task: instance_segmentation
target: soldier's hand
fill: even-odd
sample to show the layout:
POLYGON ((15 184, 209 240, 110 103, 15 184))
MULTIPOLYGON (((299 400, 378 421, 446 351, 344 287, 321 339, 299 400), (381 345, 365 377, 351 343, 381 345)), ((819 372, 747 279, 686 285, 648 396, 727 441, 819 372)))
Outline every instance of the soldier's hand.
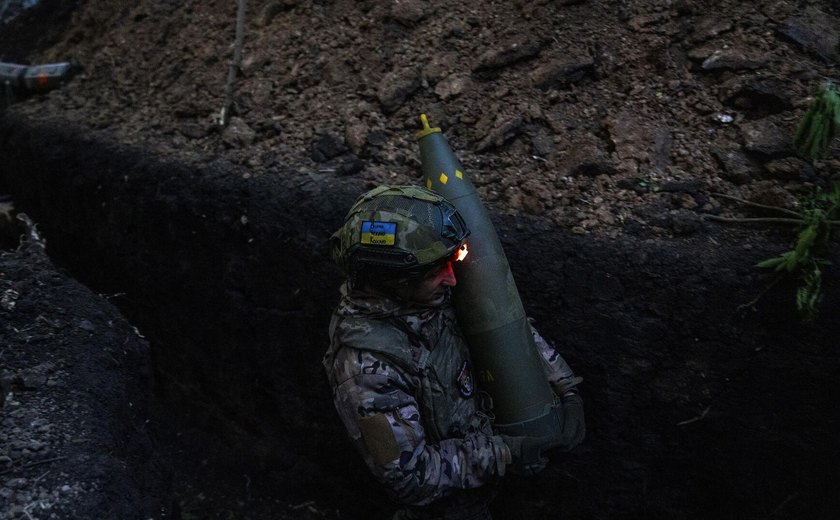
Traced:
POLYGON ((561 410, 558 415, 562 422, 555 438, 551 444, 551 447, 557 447, 567 451, 571 450, 582 442, 585 436, 585 421, 582 398, 575 392, 569 392, 561 398, 561 410))
POLYGON ((546 466, 548 462, 547 458, 543 456, 543 451, 551 446, 552 437, 537 437, 517 436, 499 435, 510 450, 512 460, 509 468, 514 474, 531 476, 529 475, 535 475, 543 470, 546 466))

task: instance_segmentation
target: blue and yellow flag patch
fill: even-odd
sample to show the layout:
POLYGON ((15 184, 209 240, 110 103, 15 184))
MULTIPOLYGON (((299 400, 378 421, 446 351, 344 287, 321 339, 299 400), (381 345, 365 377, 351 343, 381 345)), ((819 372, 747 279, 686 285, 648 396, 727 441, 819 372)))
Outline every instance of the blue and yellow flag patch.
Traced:
POLYGON ((362 227, 361 244, 386 245, 391 246, 395 244, 395 237, 397 224, 393 222, 367 221, 362 221, 362 227))

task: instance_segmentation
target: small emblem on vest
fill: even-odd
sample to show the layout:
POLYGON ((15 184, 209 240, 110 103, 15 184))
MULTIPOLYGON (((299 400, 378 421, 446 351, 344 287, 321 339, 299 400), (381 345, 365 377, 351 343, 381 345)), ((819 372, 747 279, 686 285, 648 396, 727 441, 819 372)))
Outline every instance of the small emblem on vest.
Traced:
POLYGON ((474 393, 474 385, 471 368, 468 360, 465 360, 462 365, 456 377, 456 384, 462 396, 469 399, 474 393))

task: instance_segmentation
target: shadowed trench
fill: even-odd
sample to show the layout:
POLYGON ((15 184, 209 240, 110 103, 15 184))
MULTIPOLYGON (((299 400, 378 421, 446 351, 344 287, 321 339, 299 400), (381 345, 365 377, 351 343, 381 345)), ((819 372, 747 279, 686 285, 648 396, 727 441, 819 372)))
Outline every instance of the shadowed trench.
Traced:
MULTIPOLYGON (((234 496, 254 499, 253 518, 268 518, 273 503, 302 504, 309 501, 338 518, 384 518, 391 508, 351 447, 335 413, 320 361, 327 344, 327 326, 341 276, 328 260, 327 239, 364 185, 320 173, 285 171, 245 179, 241 167, 219 161, 198 167, 110 141, 107 136, 7 114, 0 121, 0 192, 13 194, 16 207, 40 223, 51 257, 96 291, 107 294, 151 341, 155 379, 153 415, 162 447, 173 460, 173 501, 187 510, 190 493, 221 491, 215 504, 234 496)), ((529 315, 583 378, 589 437, 573 455, 555 456, 545 473, 533 479, 505 479, 494 506, 496 518, 767 518, 831 518, 840 508, 833 484, 840 479, 838 376, 837 267, 827 269, 822 321, 810 329, 798 324, 793 305, 794 281, 781 281, 766 293, 753 312, 736 311, 773 281, 752 265, 785 249, 792 234, 711 227, 691 239, 662 239, 642 234, 609 240, 571 234, 539 219, 495 214, 494 218, 529 315)))

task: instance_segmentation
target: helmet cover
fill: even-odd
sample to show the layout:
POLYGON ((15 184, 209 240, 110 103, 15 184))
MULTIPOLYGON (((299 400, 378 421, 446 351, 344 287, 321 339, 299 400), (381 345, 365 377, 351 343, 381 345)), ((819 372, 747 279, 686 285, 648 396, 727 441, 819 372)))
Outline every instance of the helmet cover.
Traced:
POLYGON ((462 218, 453 205, 440 195, 421 187, 413 186, 380 186, 360 196, 346 215, 344 225, 331 236, 331 257, 353 279, 363 274, 370 281, 380 280, 385 281, 401 278, 409 280, 419 278, 442 261, 450 258, 458 249, 469 232, 462 218))

